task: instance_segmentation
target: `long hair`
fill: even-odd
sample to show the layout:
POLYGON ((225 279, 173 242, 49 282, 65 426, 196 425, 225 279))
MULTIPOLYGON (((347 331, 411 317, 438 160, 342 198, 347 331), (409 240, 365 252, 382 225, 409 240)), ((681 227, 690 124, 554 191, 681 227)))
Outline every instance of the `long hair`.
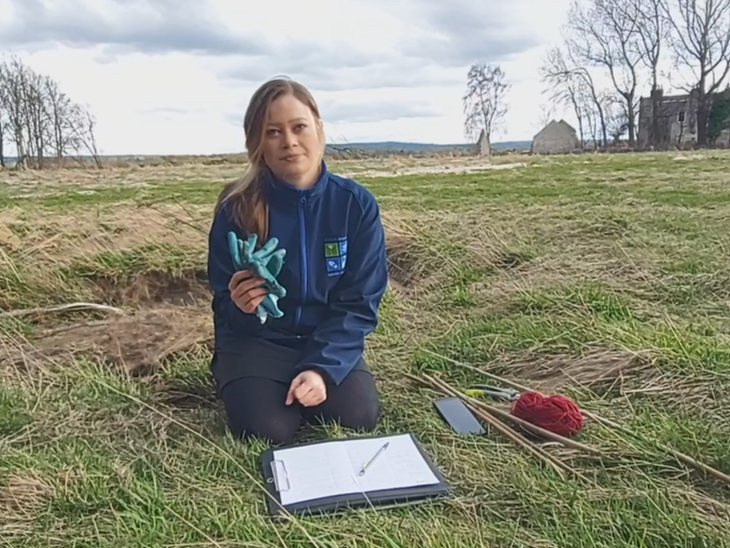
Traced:
POLYGON ((266 167, 263 155, 263 143, 270 106, 279 97, 290 94, 310 108, 316 120, 321 118, 319 109, 312 95, 305 86, 288 78, 279 78, 266 81, 252 96, 244 117, 244 128, 248 158, 248 167, 241 178, 228 184, 219 197, 216 206, 216 210, 226 202, 231 204, 230 210, 233 220, 249 234, 256 234, 258 245, 263 245, 268 238, 269 213, 265 195, 263 172, 266 167))

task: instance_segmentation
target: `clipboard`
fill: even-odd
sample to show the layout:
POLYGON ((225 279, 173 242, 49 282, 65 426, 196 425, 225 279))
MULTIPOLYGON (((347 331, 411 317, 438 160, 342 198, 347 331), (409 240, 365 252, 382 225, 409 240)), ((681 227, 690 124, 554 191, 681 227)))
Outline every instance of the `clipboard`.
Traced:
POLYGON ((283 519, 287 514, 299 516, 311 516, 335 513, 371 507, 379 509, 387 509, 413 505, 449 497, 452 493, 452 489, 441 472, 435 465, 418 440, 411 434, 406 434, 414 444, 424 462, 438 481, 432 484, 336 495, 288 504, 282 504, 281 492, 291 488, 291 479, 282 461, 277 461, 274 457, 276 451, 296 447, 306 447, 314 445, 361 440, 388 439, 402 434, 395 435, 369 436, 321 441, 317 441, 283 447, 270 448, 262 452, 260 460, 265 489, 268 514, 275 519, 283 519))

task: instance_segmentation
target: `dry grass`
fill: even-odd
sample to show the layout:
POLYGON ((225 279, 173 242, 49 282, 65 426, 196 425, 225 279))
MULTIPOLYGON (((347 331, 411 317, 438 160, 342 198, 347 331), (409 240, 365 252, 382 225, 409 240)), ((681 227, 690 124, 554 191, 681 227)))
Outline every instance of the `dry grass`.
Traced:
MULTIPOLYGON (((0 187, 18 196, 37 197, 54 191, 60 187, 86 195, 117 185, 131 186, 142 189, 158 185, 173 186, 177 183, 197 182, 204 183, 232 180, 240 177, 245 167, 244 163, 193 163, 178 165, 163 163, 147 166, 136 164, 109 167, 101 170, 89 169, 78 169, 31 171, 0 170, 0 187)), ((363 160, 328 159, 328 164, 333 171, 344 176, 363 178, 388 177, 432 173, 464 173, 494 169, 509 169, 529 161, 527 157, 502 155, 487 161, 479 158, 461 157, 445 157, 419 158, 404 156, 393 156, 363 160)))
POLYGON ((586 390, 607 392, 616 385, 634 379, 651 368, 651 362, 638 353, 625 350, 607 350, 603 348, 585 350, 580 356, 574 357, 562 355, 504 356, 492 363, 491 368, 507 372, 510 378, 530 379, 532 388, 545 393, 559 393, 565 386, 573 386, 586 390))
MULTIPOLYGON (((239 174, 239 165, 195 165, 0 174, 0 306, 7 312, 82 301, 120 309, 40 312, 0 317, 0 538, 8 546, 279 546, 723 546, 728 544, 730 488, 675 459, 661 447, 670 447, 729 474, 730 429, 726 399, 730 369, 730 269, 728 154, 715 153, 683 160, 663 154, 530 158, 525 166, 457 173, 456 159, 339 161, 334 170, 358 175, 380 199, 386 229, 391 286, 381 309, 382 322, 366 350, 384 396, 382 432, 414 431, 457 491, 453 500, 399 511, 353 513, 274 526, 265 517, 256 461, 263 445, 230 440, 207 373, 212 327, 204 268, 210 208, 223 182, 239 174), (455 437, 432 410, 433 392, 410 384, 407 375, 437 374, 459 389, 491 380, 479 370, 545 391, 569 394, 585 408, 631 428, 632 436, 589 421, 579 439, 605 456, 588 455, 547 444, 542 449, 591 480, 591 487, 559 476, 495 431, 477 440, 455 437)), ((304 435, 351 435, 334 426, 304 435)))

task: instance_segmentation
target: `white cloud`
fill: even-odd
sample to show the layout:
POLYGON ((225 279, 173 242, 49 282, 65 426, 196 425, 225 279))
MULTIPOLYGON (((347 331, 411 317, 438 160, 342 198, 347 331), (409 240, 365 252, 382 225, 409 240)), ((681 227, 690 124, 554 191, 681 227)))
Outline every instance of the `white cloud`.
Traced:
POLYGON ((500 62, 512 84, 506 130, 498 134, 498 139, 531 139, 543 100, 537 69, 548 42, 556 38, 569 0, 455 1, 431 0, 341 0, 337 3, 280 1, 274 4, 219 0, 21 0, 0 0, 0 50, 17 54, 35 70, 52 76, 72 98, 89 106, 98 119, 98 140, 103 154, 210 153, 243 150, 242 120, 248 98, 264 79, 284 73, 311 87, 321 107, 330 142, 398 140, 443 143, 463 142, 462 97, 467 69, 472 62, 500 62))

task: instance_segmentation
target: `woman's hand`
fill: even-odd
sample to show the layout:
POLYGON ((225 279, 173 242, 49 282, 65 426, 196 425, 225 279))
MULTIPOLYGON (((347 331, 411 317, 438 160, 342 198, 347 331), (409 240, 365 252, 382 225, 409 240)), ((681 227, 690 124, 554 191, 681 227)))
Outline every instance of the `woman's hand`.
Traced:
POLYGON ((268 291, 264 288, 259 286, 263 284, 264 280, 255 276, 251 271, 247 270, 237 272, 232 276, 228 286, 233 301, 243 312, 251 314, 255 313, 259 305, 268 291))
POLYGON ((317 372, 310 369, 299 374, 292 382, 286 398, 286 405, 291 405, 296 398, 302 406, 311 407, 321 404, 326 398, 326 386, 323 377, 317 372))

